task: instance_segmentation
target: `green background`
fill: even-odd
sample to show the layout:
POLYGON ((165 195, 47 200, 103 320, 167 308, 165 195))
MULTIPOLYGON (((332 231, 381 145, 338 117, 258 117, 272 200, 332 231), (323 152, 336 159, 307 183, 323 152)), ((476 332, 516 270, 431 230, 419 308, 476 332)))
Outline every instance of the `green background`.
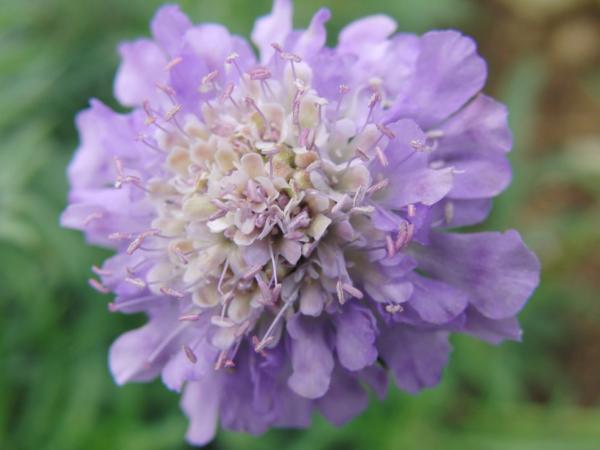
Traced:
MULTIPOLYGON (((515 139, 513 184, 498 200, 483 229, 517 228, 543 261, 542 284, 523 313, 524 342, 493 347, 459 335, 454 338, 455 349, 441 385, 414 398, 394 390, 383 404, 373 400, 366 413, 338 430, 316 417, 314 427, 305 431, 272 431, 259 438, 221 431, 210 449, 321 449, 600 450, 600 3, 592 1, 562 0, 348 0, 326 1, 296 1, 296 26, 306 25, 312 13, 322 4, 332 8, 330 43, 335 43, 335 33, 346 23, 365 14, 384 12, 396 18, 402 30, 420 32, 433 28, 458 28, 476 37, 481 53, 490 63, 490 78, 486 91, 508 104, 515 139)), ((92 95, 118 108, 112 97, 112 81, 118 61, 115 49, 118 41, 148 34, 148 22, 159 2, 155 0, 0 0, 0 450, 102 450, 113 449, 138 450, 183 449, 186 421, 178 407, 178 397, 159 383, 116 387, 108 374, 106 357, 109 344, 123 331, 143 323, 143 317, 108 314, 107 300, 86 286, 90 268, 109 254, 87 246, 79 233, 60 229, 57 220, 66 198, 65 168, 78 141, 73 118, 92 95)), ((255 17, 270 10, 269 0, 182 1, 182 8, 196 21, 218 21, 247 37, 255 17)))

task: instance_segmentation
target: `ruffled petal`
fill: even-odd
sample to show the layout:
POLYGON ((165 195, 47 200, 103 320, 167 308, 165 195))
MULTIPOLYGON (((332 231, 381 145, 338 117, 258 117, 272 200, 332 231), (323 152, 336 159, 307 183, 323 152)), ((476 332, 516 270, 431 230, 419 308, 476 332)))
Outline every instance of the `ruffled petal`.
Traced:
POLYGON ((140 106, 146 99, 152 103, 160 103, 164 100, 157 91, 156 83, 164 83, 168 77, 165 68, 168 61, 166 56, 160 47, 152 41, 147 39, 140 39, 136 41, 120 44, 119 51, 122 61, 117 72, 114 89, 115 96, 123 106, 140 106))
POLYGON ((473 40, 455 31, 434 31, 425 34, 420 38, 419 47, 419 53, 410 83, 411 88, 401 97, 391 109, 388 115, 390 121, 396 120, 403 117, 411 117, 426 129, 436 125, 456 111, 482 89, 487 75, 485 62, 476 54, 476 46, 473 40))
MULTIPOLYGON (((218 352, 214 347, 204 340, 190 347, 196 360, 192 362, 184 349, 182 349, 173 356, 165 366, 162 372, 162 381, 169 389, 180 392, 186 382, 199 380, 203 376, 213 370, 214 365, 218 352)), ((195 329, 195 336, 202 333, 195 329)))
POLYGON ((155 318, 142 327, 122 335, 112 344, 109 354, 109 364, 112 375, 117 384, 122 385, 131 381, 150 381, 159 374, 169 351, 160 352, 157 356, 154 352, 165 344, 171 346, 172 340, 168 339, 172 323, 168 318, 168 314, 165 310, 167 317, 155 318))
POLYGON ((448 342, 448 333, 441 331, 421 331, 399 326, 392 328, 388 328, 383 334, 378 342, 379 353, 392 371, 398 387, 412 394, 416 393, 425 388, 429 388, 439 383, 443 369, 447 363, 451 348, 448 342))
POLYGON ((522 337, 522 331, 517 317, 511 317, 504 319, 495 320, 485 317, 474 308, 468 308, 466 322, 464 328, 464 332, 493 344, 498 344, 506 340, 520 341, 522 337))
POLYGON ((389 36, 394 33, 397 27, 396 21, 390 17, 382 14, 365 17, 352 22, 343 28, 339 35, 339 39, 338 50, 342 52, 352 51, 358 54, 365 45, 374 44, 384 41, 389 36))
POLYGON ((162 47, 164 51, 172 57, 176 55, 181 47, 184 34, 188 29, 192 27, 192 23, 186 15, 182 13, 178 5, 166 5, 159 8, 151 22, 151 28, 152 34, 156 42, 162 47))
POLYGON ((185 388, 181 403, 182 409, 189 419, 189 426, 186 434, 186 438, 191 444, 200 446, 208 443, 215 437, 218 420, 219 406, 221 395, 221 387, 217 376, 207 376, 198 381, 187 383, 185 388))
POLYGON ((271 13, 256 20, 251 36, 252 40, 259 50, 261 63, 266 64, 274 53, 274 49, 270 45, 274 43, 282 45, 288 35, 292 30, 292 20, 293 8, 291 0, 274 0, 273 8, 271 13))
POLYGON ((294 48, 294 52, 300 56, 305 58, 309 58, 316 54, 326 43, 326 32, 325 25, 331 17, 331 13, 329 9, 325 8, 321 8, 313 17, 308 27, 299 37, 294 48))
POLYGON ((512 230, 505 233, 488 232, 468 234, 432 233, 430 245, 421 249, 417 256, 419 267, 429 275, 459 287, 470 295, 470 302, 485 316, 491 319, 503 319, 514 316, 519 312, 538 284, 539 280, 540 264, 536 256, 526 247, 518 233, 512 230))
POLYGON ((455 171, 455 175, 453 179, 453 186, 447 197, 462 199, 470 199, 487 198, 496 196, 506 189, 510 183, 511 179, 511 169, 507 158, 500 156, 475 157, 468 155, 460 154, 462 155, 453 155, 444 159, 445 163, 452 167, 455 171))
POLYGON ((371 312, 366 308, 354 305, 346 305, 342 313, 335 318, 336 334, 336 349, 338 358, 343 367, 351 371, 358 371, 374 363, 377 357, 377 350, 375 346, 376 336, 377 332, 375 319, 371 312))
POLYGON ((447 228, 451 228, 460 227, 478 224, 487 218, 491 210, 492 202, 488 197, 483 199, 473 199, 469 200, 455 199, 447 199, 433 206, 431 213, 432 215, 432 222, 436 227, 447 228))
POLYGON ((325 339, 324 329, 321 323, 314 319, 310 319, 301 315, 297 315, 288 320, 287 327, 288 333, 292 339, 291 344, 291 357, 293 373, 288 380, 289 387, 298 394, 306 398, 315 399, 323 396, 329 388, 334 363, 332 352, 325 339))
POLYGON ((343 425, 357 415, 367 407, 368 403, 368 395, 357 380, 357 379, 341 369, 337 369, 334 374, 333 380, 330 388, 324 396, 317 400, 317 406, 326 419, 337 426, 343 425))
POLYGON ((504 154, 512 148, 512 135, 508 123, 508 112, 506 107, 502 104, 485 95, 478 95, 475 99, 441 125, 439 129, 442 133, 436 153, 444 154, 457 152, 469 154, 504 154))
POLYGON ((414 292, 410 300, 410 304, 424 321, 433 324, 442 324, 450 322, 465 310, 468 304, 468 294, 446 283, 415 275, 411 277, 414 288, 414 292))

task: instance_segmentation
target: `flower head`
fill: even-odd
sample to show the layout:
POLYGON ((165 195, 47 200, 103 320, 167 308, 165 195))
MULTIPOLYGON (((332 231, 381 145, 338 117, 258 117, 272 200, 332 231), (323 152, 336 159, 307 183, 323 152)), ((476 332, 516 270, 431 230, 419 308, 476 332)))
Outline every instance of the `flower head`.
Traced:
POLYGON ((90 282, 96 290, 117 295, 109 310, 126 313, 147 312, 148 325, 119 337, 110 350, 110 366, 116 382, 145 381, 161 375, 168 388, 183 392, 182 406, 190 421, 188 440, 199 445, 212 440, 218 420, 225 427, 258 434, 273 426, 306 427, 315 409, 337 425, 357 415, 367 404, 366 386, 385 397, 389 371, 400 388, 412 393, 437 384, 449 354, 448 334, 461 331, 495 343, 521 337, 516 316, 538 283, 539 264, 516 232, 457 234, 446 229, 478 223, 488 215, 491 199, 509 185, 510 171, 506 156, 512 144, 504 107, 480 92, 486 77, 486 65, 476 53, 473 41, 453 31, 438 31, 419 36, 394 33, 396 24, 386 16, 365 17, 342 29, 337 48, 325 48, 328 9, 317 11, 307 30, 293 31, 291 0, 276 0, 272 14, 259 19, 251 36, 261 55, 257 60, 248 43, 217 24, 192 25, 176 6, 161 7, 151 24, 153 37, 120 45, 122 60, 115 83, 116 98, 133 112, 118 115, 96 100, 76 118, 82 142, 69 169, 72 191, 62 224, 82 230, 91 242, 116 249, 90 282))

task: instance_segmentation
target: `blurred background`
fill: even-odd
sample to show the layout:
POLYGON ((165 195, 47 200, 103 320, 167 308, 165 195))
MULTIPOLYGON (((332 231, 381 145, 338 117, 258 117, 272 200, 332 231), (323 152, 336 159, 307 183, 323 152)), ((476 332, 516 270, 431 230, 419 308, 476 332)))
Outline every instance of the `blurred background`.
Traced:
MULTIPOLYGON (((542 284, 522 315, 524 343, 508 343, 496 348, 459 335, 454 338, 455 351, 440 386, 413 398, 394 389, 385 403, 373 401, 366 413, 339 430, 318 419, 308 431, 273 431, 260 438, 222 431, 209 449, 321 449, 600 450, 600 2, 593 0, 296 0, 296 26, 306 25, 312 13, 322 5, 331 7, 330 44, 343 24, 366 14, 382 12, 395 17, 404 31, 421 32, 434 28, 458 28, 475 37, 491 71, 486 92, 508 104, 516 144, 511 156, 515 175, 512 187, 496 200, 493 215, 480 229, 517 228, 543 261, 542 284)), ((0 0, 0 450, 101 450, 112 449, 139 450, 188 449, 182 441, 187 422, 178 408, 178 397, 159 384, 115 386, 107 369, 107 349, 120 332, 144 323, 143 316, 110 315, 104 298, 88 287, 89 267, 109 255, 104 251, 88 247, 78 233, 58 228, 58 217, 66 202, 65 168, 78 142, 73 116, 87 105, 88 97, 96 97, 118 109, 112 97, 112 81, 118 62, 116 48, 118 41, 149 34, 148 23, 160 0, 0 0)), ((219 21, 235 32, 248 37, 254 18, 270 10, 270 0, 189 0, 180 3, 194 21, 219 21)))

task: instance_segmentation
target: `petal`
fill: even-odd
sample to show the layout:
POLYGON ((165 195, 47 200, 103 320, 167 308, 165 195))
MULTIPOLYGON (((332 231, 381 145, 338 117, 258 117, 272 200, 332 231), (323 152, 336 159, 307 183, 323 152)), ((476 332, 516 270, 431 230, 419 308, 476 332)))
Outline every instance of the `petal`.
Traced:
POLYGON ((389 36, 393 34, 397 27, 396 21, 390 17, 382 14, 378 14, 362 18, 351 23, 343 28, 339 35, 339 43, 338 48, 343 51, 355 50, 357 53, 366 44, 373 44, 383 41, 389 36))
POLYGON ((395 328, 388 328, 378 342, 379 353, 386 363, 391 369, 398 387, 412 394, 416 393, 425 388, 429 388, 439 383, 443 369, 447 363, 451 348, 448 342, 448 333, 440 331, 419 331, 405 327, 396 326, 395 328))
POLYGON ((502 319, 514 316, 520 311, 539 283, 540 264, 537 258, 525 245, 517 232, 512 230, 505 233, 488 232, 468 234, 432 233, 430 245, 419 249, 417 256, 420 268, 428 274, 462 289, 470 295, 470 302, 485 316, 492 319, 502 319))
POLYGON ((336 349, 338 358, 343 367, 351 371, 357 371, 373 364, 377 357, 377 350, 375 346, 377 331, 375 318, 367 308, 349 304, 343 309, 343 313, 335 317, 336 337, 336 349))
POLYGON ((326 43, 326 34, 325 23, 329 21, 331 17, 331 13, 329 9, 325 8, 321 8, 313 17, 308 27, 299 37, 294 48, 295 53, 304 58, 309 58, 315 55, 326 43))
POLYGON ((468 199, 487 198, 496 196, 506 189, 510 183, 511 179, 511 169, 508 159, 503 156, 474 157, 470 155, 459 154, 447 157, 444 160, 447 165, 452 166, 455 170, 453 186, 448 195, 449 198, 468 199))
POLYGON ((421 36, 419 44, 420 49, 410 86, 405 95, 399 98, 388 114, 389 121, 404 117, 410 117, 414 119, 424 128, 428 128, 439 123, 457 110, 482 89, 486 78, 486 64, 476 53, 476 46, 473 40, 455 31, 433 31, 421 36))
POLYGON ((451 321, 464 311, 468 304, 468 294, 446 283, 422 277, 415 274, 411 278, 414 288, 414 292, 410 300, 410 304, 424 321, 434 324, 443 324, 451 321))
POLYGON ((149 381, 158 375, 165 361, 165 356, 160 356, 149 361, 155 350, 164 343, 169 331, 168 325, 169 321, 155 318, 142 327, 121 335, 112 345, 109 352, 109 364, 112 375, 118 385, 122 385, 130 381, 149 381))
POLYGON ((185 389, 182 399, 181 404, 182 409, 189 419, 190 423, 186 434, 186 438, 191 444, 200 446, 209 443, 215 436, 217 427, 219 406, 221 394, 221 387, 217 376, 207 376, 200 380, 195 382, 187 383, 185 389))
POLYGON ((157 91, 156 82, 164 83, 168 77, 165 68, 167 61, 166 56, 158 45, 149 39, 140 39, 136 41, 120 44, 119 51, 122 61, 117 72, 114 89, 116 98, 123 106, 138 106, 147 100, 153 103, 159 103, 163 100, 157 91))
POLYGON ((127 170, 142 168, 138 155, 148 156, 148 152, 136 140, 144 120, 141 113, 135 112, 128 114, 118 114, 96 99, 91 99, 89 108, 77 113, 76 124, 79 134, 80 144, 68 168, 68 174, 70 183, 73 188, 95 188, 104 187, 108 184, 113 184, 116 176, 114 158, 127 159, 127 170))
POLYGON ((326 298, 322 288, 319 283, 313 282, 309 283, 304 283, 301 288, 300 293, 300 312, 305 315, 317 317, 322 313, 326 298))
POLYGON ((454 176, 454 172, 453 168, 445 168, 440 170, 428 169, 422 169, 406 173, 401 177, 400 175, 391 179, 386 191, 389 193, 387 198, 379 203, 396 209, 404 207, 410 204, 420 203, 430 206, 444 198, 451 190, 453 186, 454 176))
POLYGON ((368 403, 368 395, 357 380, 357 379, 341 369, 337 369, 334 375, 331 387, 323 397, 317 400, 317 406, 326 419, 336 426, 341 426, 357 415, 367 407, 368 403))
POLYGON ((443 134, 439 140, 437 152, 442 154, 454 152, 484 154, 504 154, 512 148, 512 135, 508 125, 508 111, 504 105, 484 95, 478 95, 474 100, 457 113, 452 116, 439 127, 443 134))
POLYGON ((261 63, 266 64, 274 53, 274 49, 270 46, 273 42, 282 45, 288 35, 292 30, 292 20, 293 8, 291 0, 274 0, 273 8, 271 13, 260 18, 256 21, 251 35, 252 40, 259 50, 261 63))
POLYGON ((435 205, 432 210, 433 221, 438 227, 449 228, 460 227, 477 224, 486 219, 491 211, 492 203, 491 199, 485 198, 483 199, 462 200, 460 199, 448 199, 435 205))
POLYGON ((384 400, 386 396, 388 387, 388 372, 384 368, 379 365, 373 365, 363 369, 359 374, 362 381, 368 385, 375 393, 380 400, 384 400))
POLYGON ((288 381, 289 387, 298 394, 306 398, 315 399, 323 396, 328 390, 334 365, 332 352, 325 340, 323 325, 318 321, 301 315, 297 315, 288 320, 287 331, 291 338, 291 357, 293 372, 288 381))
POLYGON ((182 43, 185 32, 192 27, 192 23, 186 15, 182 13, 178 5, 165 5, 158 10, 151 22, 151 28, 152 34, 155 40, 163 49, 167 53, 173 58, 178 52, 182 43))
POLYGON ((169 389, 180 392, 186 382, 199 380, 203 376, 213 370, 215 360, 219 351, 204 340, 190 347, 196 357, 196 361, 192 363, 183 349, 170 359, 162 371, 162 381, 169 389))
POLYGON ((480 314, 475 308, 469 308, 467 312, 467 320, 464 328, 464 332, 493 344, 498 344, 506 340, 520 341, 522 337, 522 332, 517 317, 511 317, 504 319, 495 320, 487 318, 480 314))

